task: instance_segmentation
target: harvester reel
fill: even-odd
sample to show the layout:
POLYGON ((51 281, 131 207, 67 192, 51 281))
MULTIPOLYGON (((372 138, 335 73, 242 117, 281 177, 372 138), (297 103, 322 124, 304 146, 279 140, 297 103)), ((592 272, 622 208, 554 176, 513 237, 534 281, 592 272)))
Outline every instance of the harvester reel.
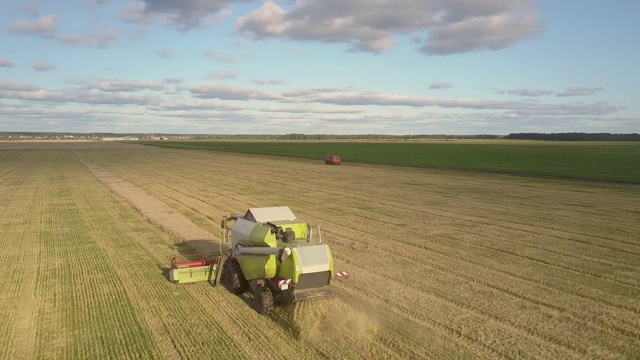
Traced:
POLYGON ((248 289, 249 285, 247 281, 244 277, 241 271, 239 263, 235 259, 229 261, 224 264, 222 275, 222 279, 223 283, 227 290, 233 294, 238 295, 244 293, 248 289))
POLYGON ((268 314, 272 308, 274 303, 273 295, 270 288, 265 286, 260 288, 255 292, 254 297, 254 307, 257 312, 262 315, 268 314))

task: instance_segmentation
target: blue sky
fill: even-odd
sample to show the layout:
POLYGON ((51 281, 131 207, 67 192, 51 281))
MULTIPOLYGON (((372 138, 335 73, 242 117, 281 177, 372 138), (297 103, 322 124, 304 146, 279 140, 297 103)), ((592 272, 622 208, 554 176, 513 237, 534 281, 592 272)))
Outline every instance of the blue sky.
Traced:
POLYGON ((504 134, 522 132, 590 132, 637 133, 640 128, 640 100, 636 90, 640 81, 640 49, 638 45, 640 1, 430 0, 300 0, 296 1, 204 0, 88 0, 84 1, 8 0, 0 17, 0 131, 28 131, 209 134, 504 134))

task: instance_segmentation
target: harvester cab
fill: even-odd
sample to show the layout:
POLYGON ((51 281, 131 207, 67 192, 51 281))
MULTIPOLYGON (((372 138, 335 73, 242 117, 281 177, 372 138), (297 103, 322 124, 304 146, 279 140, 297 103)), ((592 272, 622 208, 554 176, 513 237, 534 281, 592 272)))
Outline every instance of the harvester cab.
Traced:
POLYGON ((259 313, 267 313, 274 303, 290 304, 296 301, 310 298, 332 296, 332 291, 329 286, 331 279, 335 277, 347 277, 347 273, 334 271, 333 258, 328 245, 323 243, 319 226, 314 227, 297 219, 288 207, 270 207, 268 208, 250 208, 245 214, 227 217, 222 220, 225 242, 231 246, 230 256, 225 263, 222 272, 222 282, 231 293, 238 294, 251 290, 254 296, 254 306, 259 313))
POLYGON ((203 281, 210 281, 214 286, 221 283, 232 293, 238 295, 249 291, 253 293, 255 310, 261 314, 268 313, 275 303, 290 304, 296 301, 317 297, 327 297, 333 294, 329 285, 332 278, 348 278, 348 273, 334 270, 333 258, 328 245, 323 242, 319 226, 312 226, 297 219, 288 207, 268 207, 266 208, 251 208, 244 214, 223 217, 221 224, 223 241, 220 242, 220 251, 210 256, 180 261, 173 259, 169 280, 180 283, 203 281))

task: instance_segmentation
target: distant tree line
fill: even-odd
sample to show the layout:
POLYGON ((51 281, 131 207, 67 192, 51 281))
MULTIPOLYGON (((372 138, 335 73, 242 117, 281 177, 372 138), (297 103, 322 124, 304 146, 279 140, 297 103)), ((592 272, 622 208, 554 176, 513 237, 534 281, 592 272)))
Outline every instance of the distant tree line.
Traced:
POLYGON ((487 135, 483 134, 477 135, 446 135, 442 134, 430 135, 396 135, 366 134, 339 135, 331 134, 313 134, 292 133, 281 135, 257 135, 253 134, 225 135, 216 135, 202 136, 200 137, 215 139, 257 139, 280 140, 410 140, 433 139, 497 139, 505 136, 500 135, 487 135))
MULTIPOLYGON (((291 133, 289 134, 154 134, 155 137, 161 137, 171 139, 232 139, 239 140, 248 139, 271 140, 396 140, 442 140, 465 139, 517 139, 563 141, 640 141, 640 134, 636 133, 622 134, 600 133, 512 133, 508 135, 492 135, 488 134, 466 135, 427 134, 413 135, 354 134, 348 135, 291 133)), ((80 139, 93 139, 107 137, 126 136, 134 136, 143 140, 148 138, 149 134, 95 133, 68 133, 46 132, 0 132, 0 139, 12 139, 24 137, 62 138, 73 137, 80 139)))
POLYGON ((640 134, 636 133, 622 134, 600 133, 513 133, 506 136, 505 139, 516 139, 539 140, 564 141, 640 141, 640 134))

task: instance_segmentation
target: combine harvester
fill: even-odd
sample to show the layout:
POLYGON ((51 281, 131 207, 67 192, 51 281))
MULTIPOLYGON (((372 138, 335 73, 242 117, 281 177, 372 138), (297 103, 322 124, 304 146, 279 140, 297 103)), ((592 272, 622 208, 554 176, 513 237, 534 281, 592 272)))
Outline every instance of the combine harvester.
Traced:
POLYGON ((275 303, 290 304, 300 300, 316 297, 327 297, 333 294, 329 285, 332 278, 348 278, 347 272, 335 272, 332 255, 328 245, 323 243, 319 227, 312 227, 307 223, 298 220, 288 207, 269 207, 267 208, 250 208, 245 214, 223 217, 221 224, 223 236, 219 252, 206 256, 199 255, 197 259, 179 261, 174 257, 169 275, 171 282, 188 283, 199 281, 210 281, 215 287, 221 282, 231 293, 239 295, 249 290, 253 293, 255 310, 261 314, 267 314, 275 303), (222 248, 224 242, 226 249, 222 248))

